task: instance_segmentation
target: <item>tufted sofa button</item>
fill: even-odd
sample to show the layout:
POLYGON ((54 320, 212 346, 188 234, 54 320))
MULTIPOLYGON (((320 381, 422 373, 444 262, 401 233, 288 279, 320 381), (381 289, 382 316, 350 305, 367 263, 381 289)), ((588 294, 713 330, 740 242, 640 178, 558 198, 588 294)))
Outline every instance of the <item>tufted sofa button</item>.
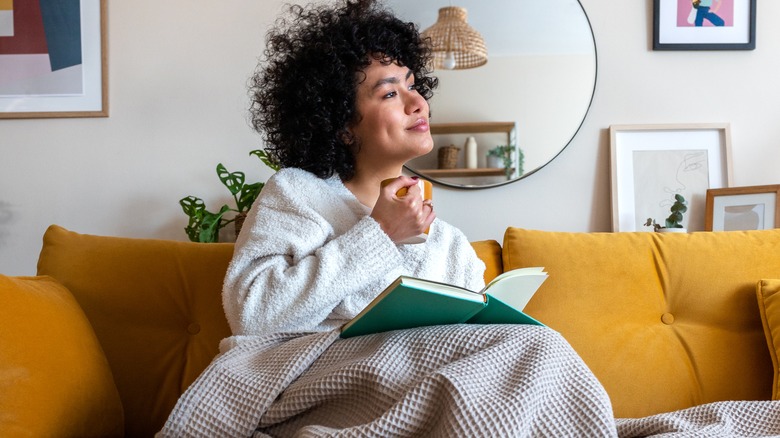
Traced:
POLYGON ((187 330, 189 334, 194 335, 199 333, 201 329, 200 325, 196 323, 192 323, 188 325, 187 330))
POLYGON ((669 325, 673 324, 674 320, 674 316, 670 313, 666 312, 668 313, 664 313, 661 317, 661 320, 664 324, 669 325))

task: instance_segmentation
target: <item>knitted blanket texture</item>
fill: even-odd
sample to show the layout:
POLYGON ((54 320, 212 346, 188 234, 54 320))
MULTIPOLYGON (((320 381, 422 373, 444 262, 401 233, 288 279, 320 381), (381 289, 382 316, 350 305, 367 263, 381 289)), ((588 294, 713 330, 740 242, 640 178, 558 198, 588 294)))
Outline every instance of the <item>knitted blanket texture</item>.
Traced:
POLYGON ((415 329, 341 339, 338 331, 305 334, 295 333, 241 338, 236 345, 217 357, 182 396, 158 437, 413 437, 743 437, 780 436, 780 402, 762 401, 720 402, 643 418, 615 420, 607 393, 587 367, 559 334, 545 327, 514 325, 450 325, 415 329))

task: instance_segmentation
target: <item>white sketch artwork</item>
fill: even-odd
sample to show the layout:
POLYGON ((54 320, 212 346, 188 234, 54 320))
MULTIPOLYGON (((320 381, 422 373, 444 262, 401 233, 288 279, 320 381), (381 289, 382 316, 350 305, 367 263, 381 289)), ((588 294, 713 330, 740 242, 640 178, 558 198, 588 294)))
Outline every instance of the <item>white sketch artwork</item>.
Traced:
POLYGON ((703 220, 704 212, 703 204, 706 191, 709 187, 708 150, 638 150, 633 152, 634 188, 636 230, 641 230, 646 220, 653 217, 661 225, 669 215, 675 194, 681 194, 688 202, 688 211, 684 216, 682 225, 687 228, 689 222, 703 220))

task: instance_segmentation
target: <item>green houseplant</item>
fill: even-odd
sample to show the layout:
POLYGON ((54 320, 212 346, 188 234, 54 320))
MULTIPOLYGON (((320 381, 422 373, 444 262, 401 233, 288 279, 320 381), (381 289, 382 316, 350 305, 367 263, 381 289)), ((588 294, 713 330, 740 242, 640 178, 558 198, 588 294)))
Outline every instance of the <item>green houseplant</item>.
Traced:
POLYGON ((666 219, 663 226, 655 221, 657 220, 649 217, 643 226, 652 226, 655 232, 665 229, 683 229, 682 222, 684 214, 687 210, 687 202, 681 194, 674 194, 674 202, 670 209, 670 215, 666 219))
MULTIPOLYGON (((240 231, 240 226, 247 213, 265 185, 263 182, 247 183, 244 171, 229 172, 221 162, 216 167, 217 174, 222 184, 230 191, 236 206, 231 208, 228 204, 223 205, 217 212, 207 210, 205 203, 201 198, 190 195, 179 200, 179 204, 189 219, 185 231, 190 240, 196 242, 219 242, 219 230, 231 223, 237 223, 236 232, 240 231), (231 217, 225 217, 231 213, 236 213, 231 217)), ((248 154, 256 156, 266 165, 275 171, 279 169, 278 165, 271 160, 264 150, 253 150, 248 154)))
MULTIPOLYGON (((505 175, 509 180, 514 172, 514 166, 513 153, 516 149, 514 145, 499 145, 487 151, 487 157, 497 157, 502 164, 505 171, 505 175)), ((523 170, 523 165, 524 157, 522 152, 518 147, 517 152, 517 174, 522 176, 523 170)))

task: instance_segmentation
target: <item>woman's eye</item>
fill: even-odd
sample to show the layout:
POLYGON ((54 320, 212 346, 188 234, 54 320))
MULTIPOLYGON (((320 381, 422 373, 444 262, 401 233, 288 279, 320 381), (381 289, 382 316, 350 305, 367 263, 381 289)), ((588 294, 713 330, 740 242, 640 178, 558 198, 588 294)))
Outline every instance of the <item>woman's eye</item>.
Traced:
POLYGON ((397 95, 397 92, 395 91, 391 91, 384 95, 384 98, 391 98, 397 95))

